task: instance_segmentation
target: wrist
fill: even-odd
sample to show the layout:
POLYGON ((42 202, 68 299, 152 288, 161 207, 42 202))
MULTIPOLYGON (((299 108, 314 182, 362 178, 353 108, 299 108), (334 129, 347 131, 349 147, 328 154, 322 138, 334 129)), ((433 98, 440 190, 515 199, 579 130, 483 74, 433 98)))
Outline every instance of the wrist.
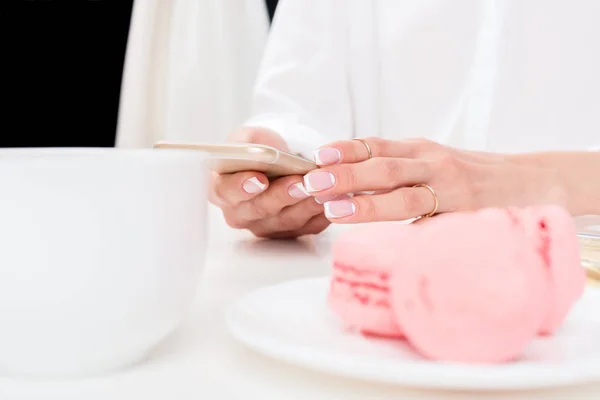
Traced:
POLYGON ((600 170, 600 156, 591 152, 544 152, 542 153, 534 153, 511 156, 515 163, 532 167, 543 171, 551 179, 547 189, 553 192, 550 200, 555 204, 563 205, 572 215, 600 214, 600 187, 597 183, 596 171, 600 170))
POLYGON ((530 204, 552 204, 561 206, 568 210, 571 214, 578 214, 581 209, 581 205, 576 202, 578 196, 573 196, 578 191, 573 187, 572 182, 564 172, 564 162, 561 153, 539 152, 537 153, 528 153, 509 155, 508 160, 522 169, 524 176, 528 176, 527 184, 532 186, 534 194, 530 200, 530 204))

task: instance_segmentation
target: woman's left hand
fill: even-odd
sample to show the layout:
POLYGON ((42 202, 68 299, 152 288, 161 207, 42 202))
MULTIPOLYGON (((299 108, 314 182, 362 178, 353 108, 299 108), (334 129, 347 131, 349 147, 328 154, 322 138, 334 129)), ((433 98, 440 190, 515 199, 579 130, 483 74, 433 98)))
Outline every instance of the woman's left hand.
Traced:
POLYGON ((326 217, 337 223, 353 223, 377 221, 405 220, 427 215, 434 211, 439 213, 477 209, 487 207, 525 206, 537 204, 566 204, 565 191, 559 182, 557 168, 536 163, 536 154, 510 155, 464 151, 421 139, 400 141, 387 140, 379 138, 369 138, 358 140, 341 141, 324 146, 315 152, 315 160, 323 167, 304 176, 305 187, 311 195, 322 198, 349 193, 372 192, 376 193, 356 195, 349 199, 325 202, 326 217), (361 140, 366 140, 367 146, 361 140))

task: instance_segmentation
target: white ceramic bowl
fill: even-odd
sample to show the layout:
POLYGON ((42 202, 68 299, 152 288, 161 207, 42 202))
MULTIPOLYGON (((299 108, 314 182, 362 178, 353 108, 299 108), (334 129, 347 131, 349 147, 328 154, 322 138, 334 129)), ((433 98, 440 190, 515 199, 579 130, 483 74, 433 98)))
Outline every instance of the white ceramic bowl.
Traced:
POLYGON ((195 151, 164 150, 78 149, 0 149, 0 373, 34 376, 64 376, 87 375, 113 370, 139 361, 182 322, 194 297, 205 254, 207 213, 206 196, 208 174, 203 153, 195 151))

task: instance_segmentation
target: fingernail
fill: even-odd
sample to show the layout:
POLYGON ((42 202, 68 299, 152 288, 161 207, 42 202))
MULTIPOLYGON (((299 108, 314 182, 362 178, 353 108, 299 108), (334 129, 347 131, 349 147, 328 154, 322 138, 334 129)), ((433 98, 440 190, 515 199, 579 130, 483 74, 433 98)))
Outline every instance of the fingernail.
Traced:
POLYGON ((314 158, 317 165, 330 165, 339 163, 341 160, 341 154, 339 150, 334 148, 322 148, 324 149, 319 149, 314 152, 314 158))
POLYGON ((243 189, 246 193, 253 194, 261 192, 266 188, 266 184, 260 182, 256 177, 253 177, 248 179, 242 184, 243 189))
POLYGON ((351 193, 347 193, 349 194, 336 195, 330 196, 314 197, 316 203, 321 204, 321 205, 327 202, 337 200, 347 199, 351 198, 355 195, 351 193))
POLYGON ((289 195, 293 198, 302 199, 302 198, 306 198, 310 196, 309 194, 301 183, 297 183, 292 185, 291 185, 288 190, 289 195))
POLYGON ((304 176, 304 181, 305 187, 308 192, 313 192, 325 190, 331 188, 335 183, 335 178, 333 174, 329 172, 321 171, 323 172, 313 172, 308 174, 304 176))
POLYGON ((346 200, 338 200, 324 203, 325 216, 328 218, 336 218, 347 217, 353 215, 356 211, 356 207, 354 203, 350 201, 346 200))

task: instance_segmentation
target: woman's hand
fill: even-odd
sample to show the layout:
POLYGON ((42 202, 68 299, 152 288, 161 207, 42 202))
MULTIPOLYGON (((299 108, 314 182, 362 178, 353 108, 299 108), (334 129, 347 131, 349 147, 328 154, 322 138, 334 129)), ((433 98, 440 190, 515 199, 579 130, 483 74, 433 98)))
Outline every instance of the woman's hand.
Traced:
POLYGON ((304 176, 305 187, 311 195, 326 196, 371 191, 376 193, 359 195, 349 199, 325 202, 325 215, 334 223, 349 223, 392 220, 405 220, 426 215, 434 210, 436 200, 433 193, 426 187, 413 187, 419 184, 425 184, 432 188, 438 200, 437 213, 476 209, 486 207, 526 206, 536 204, 553 204, 564 205, 566 201, 565 190, 559 182, 557 167, 535 162, 535 157, 525 157, 463 151, 425 140, 392 141, 379 138, 367 138, 372 155, 371 159, 366 145, 359 140, 341 141, 324 146, 315 152, 315 159, 322 168, 304 176))
MULTIPOLYGON (((251 230, 258 237, 281 238, 292 238, 304 235, 318 233, 325 229, 330 223, 323 214, 323 207, 307 194, 302 184, 302 176, 286 176, 270 182, 263 173, 252 171, 247 171, 233 174, 221 175, 213 173, 209 198, 212 203, 220 208, 228 225, 234 228, 251 230)), ((242 128, 234 133, 228 140, 232 142, 239 142, 263 144, 284 150, 288 150, 285 142, 277 133, 261 128, 242 128)))

